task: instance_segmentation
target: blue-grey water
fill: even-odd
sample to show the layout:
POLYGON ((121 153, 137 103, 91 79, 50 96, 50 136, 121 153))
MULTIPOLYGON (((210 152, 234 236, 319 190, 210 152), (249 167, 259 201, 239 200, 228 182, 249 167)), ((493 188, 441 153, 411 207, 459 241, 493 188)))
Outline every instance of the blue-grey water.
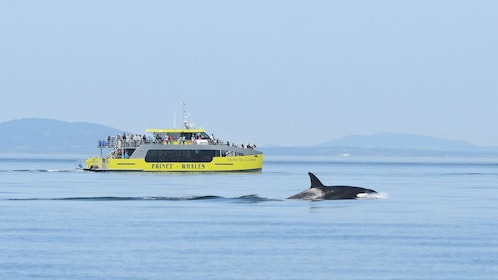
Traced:
POLYGON ((49 157, 4 157, 0 159, 0 279, 498 279, 498 158, 470 157, 338 157, 266 156, 263 172, 258 173, 191 174, 89 173, 77 169, 78 159, 49 157), (309 187, 308 170, 316 174, 325 185, 342 184, 372 188, 381 193, 378 197, 364 200, 319 201, 317 202, 285 199, 309 187))

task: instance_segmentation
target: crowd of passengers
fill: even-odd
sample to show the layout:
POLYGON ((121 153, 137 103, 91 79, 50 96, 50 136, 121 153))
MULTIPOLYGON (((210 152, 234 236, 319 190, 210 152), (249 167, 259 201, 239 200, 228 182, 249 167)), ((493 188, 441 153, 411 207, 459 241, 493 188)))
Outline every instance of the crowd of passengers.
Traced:
POLYGON ((245 144, 237 145, 233 143, 221 141, 212 134, 209 139, 203 139, 199 134, 197 138, 193 135, 189 141, 185 140, 185 136, 179 136, 176 140, 171 136, 167 134, 163 135, 156 134, 154 138, 149 136, 136 134, 128 134, 124 133, 121 135, 119 134, 115 136, 108 136, 106 141, 103 140, 99 141, 99 146, 102 147, 137 147, 143 144, 150 143, 172 144, 176 142, 176 143, 181 144, 194 144, 198 142, 195 140, 204 140, 211 144, 232 146, 233 147, 239 147, 251 149, 255 149, 257 145, 245 144))

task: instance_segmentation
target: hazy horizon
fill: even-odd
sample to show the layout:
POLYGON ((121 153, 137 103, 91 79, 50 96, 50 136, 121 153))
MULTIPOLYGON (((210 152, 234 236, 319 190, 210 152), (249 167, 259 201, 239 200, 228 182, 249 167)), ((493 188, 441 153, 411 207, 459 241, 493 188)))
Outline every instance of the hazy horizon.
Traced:
POLYGON ((363 1, 319 1, 253 1, 249 2, 215 1, 168 2, 102 1, 9 1, 0 3, 0 29, 3 39, 0 48, 0 89, 5 98, 0 108, 0 122, 33 117, 72 122, 96 123, 123 130, 140 132, 150 127, 181 126, 183 101, 193 123, 223 138, 262 145, 277 144, 285 146, 315 144, 349 135, 371 135, 384 132, 407 133, 464 141, 481 146, 498 146, 498 132, 491 123, 498 118, 498 53, 498 1, 363 1))
MULTIPOLYGON (((281 143, 268 143, 257 147, 262 148, 318 148, 331 147, 342 148, 346 147, 370 150, 369 149, 419 150, 462 151, 476 150, 489 151, 498 148, 498 146, 482 146, 464 140, 443 138, 417 134, 383 132, 369 135, 356 134, 348 135, 333 139, 328 139, 318 143, 308 144, 284 145, 281 143)), ((98 139, 106 138, 107 136, 125 133, 130 134, 151 135, 143 131, 131 131, 107 126, 98 123, 84 122, 69 122, 61 120, 42 118, 23 118, 0 123, 0 130, 3 134, 14 136, 5 138, 4 144, 14 141, 18 138, 25 139, 31 137, 40 137, 49 141, 49 143, 53 143, 53 137, 57 137, 57 142, 61 141, 64 142, 63 135, 69 135, 70 138, 82 133, 86 135, 89 133, 93 134, 93 138, 84 138, 78 137, 80 144, 86 146, 93 143, 98 139)), ((225 141, 231 141, 231 138, 219 139, 225 141)), ((247 144, 247 141, 233 144, 247 144)), ((37 141, 36 147, 40 148, 37 141)), ((206 133, 212 133, 208 129, 206 133)), ((70 139, 68 142, 73 143, 70 139)))

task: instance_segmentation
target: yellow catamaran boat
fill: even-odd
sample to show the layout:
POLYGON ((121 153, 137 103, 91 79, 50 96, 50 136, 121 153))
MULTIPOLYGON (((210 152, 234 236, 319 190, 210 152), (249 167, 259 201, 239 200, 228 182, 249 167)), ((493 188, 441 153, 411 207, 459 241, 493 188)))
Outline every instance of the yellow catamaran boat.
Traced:
POLYGON ((83 170, 92 171, 134 171, 157 172, 217 172, 240 171, 261 171, 263 163, 263 152, 257 151, 253 145, 232 145, 228 142, 223 142, 207 134, 205 130, 196 128, 187 121, 184 109, 184 129, 149 129, 145 130, 153 136, 140 135, 120 135, 99 141, 99 146, 101 153, 101 157, 91 157, 86 160, 86 166, 83 170), (104 149, 111 149, 107 156, 102 156, 104 149))

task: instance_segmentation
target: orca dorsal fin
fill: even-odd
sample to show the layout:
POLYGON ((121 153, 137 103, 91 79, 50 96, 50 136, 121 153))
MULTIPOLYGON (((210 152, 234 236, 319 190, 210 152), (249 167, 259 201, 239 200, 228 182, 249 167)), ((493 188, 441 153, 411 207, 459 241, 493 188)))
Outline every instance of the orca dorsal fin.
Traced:
POLYGON ((310 189, 311 188, 318 188, 322 187, 321 188, 325 187, 321 182, 313 173, 309 172, 308 173, 310 177, 311 183, 310 189))

